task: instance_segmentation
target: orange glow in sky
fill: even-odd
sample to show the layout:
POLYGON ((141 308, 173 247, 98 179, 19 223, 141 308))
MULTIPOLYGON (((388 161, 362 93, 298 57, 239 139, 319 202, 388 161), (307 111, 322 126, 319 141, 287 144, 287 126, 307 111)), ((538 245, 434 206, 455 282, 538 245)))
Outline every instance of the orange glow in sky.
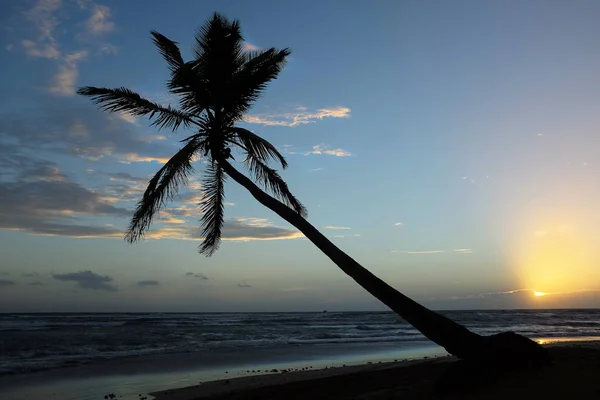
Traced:
POLYGON ((583 218, 578 218, 574 215, 567 219, 566 216, 550 218, 541 218, 531 223, 520 236, 522 243, 515 257, 516 272, 523 286, 535 288, 534 295, 538 297, 555 292, 562 292, 575 291, 589 286, 591 281, 597 278, 597 273, 593 267, 593 247, 591 231, 587 228, 583 218))

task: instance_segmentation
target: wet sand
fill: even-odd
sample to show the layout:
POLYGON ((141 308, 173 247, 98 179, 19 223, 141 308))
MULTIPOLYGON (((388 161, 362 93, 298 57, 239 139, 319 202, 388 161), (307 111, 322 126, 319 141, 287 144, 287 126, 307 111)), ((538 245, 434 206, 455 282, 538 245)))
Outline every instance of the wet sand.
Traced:
POLYGON ((151 394, 158 400, 227 399, 308 399, 313 400, 346 399, 367 400, 400 398, 405 399, 527 399, 600 398, 600 342, 575 341, 548 344, 552 364, 541 368, 507 372, 500 374, 491 369, 478 371, 476 375, 468 375, 458 384, 464 387, 450 394, 435 393, 435 385, 456 363, 453 357, 441 357, 423 360, 373 364, 302 371, 278 370, 266 375, 252 376, 214 381, 176 390, 169 389, 151 394))

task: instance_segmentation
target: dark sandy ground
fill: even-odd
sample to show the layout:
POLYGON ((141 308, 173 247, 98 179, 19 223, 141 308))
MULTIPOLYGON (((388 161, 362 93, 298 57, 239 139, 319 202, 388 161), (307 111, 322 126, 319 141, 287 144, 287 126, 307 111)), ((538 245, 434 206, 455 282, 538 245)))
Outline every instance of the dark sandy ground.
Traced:
POLYGON ((241 400, 252 399, 326 400, 339 399, 367 400, 394 399, 595 399, 600 399, 600 342, 568 342, 548 345, 552 365, 500 373, 492 367, 479 369, 467 375, 463 374, 458 382, 460 387, 456 392, 440 394, 435 392, 436 384, 458 363, 453 358, 449 357, 404 362, 366 365, 303 371, 279 371, 273 374, 214 381, 187 388, 152 393, 158 400, 227 399, 241 400))

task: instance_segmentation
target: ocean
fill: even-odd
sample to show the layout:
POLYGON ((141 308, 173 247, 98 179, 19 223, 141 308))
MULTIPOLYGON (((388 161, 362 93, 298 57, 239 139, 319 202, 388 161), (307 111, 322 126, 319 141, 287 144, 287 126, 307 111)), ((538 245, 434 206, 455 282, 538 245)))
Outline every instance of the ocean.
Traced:
MULTIPOLYGON (((92 363, 107 359, 170 353, 214 353, 233 350, 240 352, 273 348, 284 349, 289 348, 309 350, 325 345, 332 347, 353 344, 364 346, 383 344, 400 347, 409 342, 423 342, 427 339, 392 312, 321 312, 317 313, 226 313, 222 314, 200 313, 189 314, 169 313, 63 314, 0 314, 0 375, 13 374, 92 363)), ((521 310, 517 311, 450 311, 442 313, 476 332, 486 335, 509 330, 534 338, 591 337, 600 335, 600 310, 521 310)))
MULTIPOLYGON (((238 375, 262 368, 263 372, 274 366, 304 365, 308 367, 347 363, 372 362, 446 354, 444 350, 432 343, 392 312, 311 312, 307 313, 112 313, 0 314, 0 394, 7 385, 13 388, 20 380, 27 383, 26 376, 47 377, 57 388, 56 377, 65 375, 97 379, 95 384, 90 383, 76 395, 62 394, 61 399, 97 398, 110 376, 120 376, 111 384, 125 386, 133 393, 143 389, 154 390, 162 388, 151 375, 168 373, 171 384, 182 386, 220 377, 238 375), (97 381, 98 374, 103 377, 103 382, 97 381)), ((513 331, 538 340, 555 340, 598 339, 600 335, 600 310, 596 309, 574 310, 529 310, 447 311, 442 313, 478 333, 487 335, 505 331, 513 331)), ((24 394, 21 398, 35 398, 35 394, 24 394)))

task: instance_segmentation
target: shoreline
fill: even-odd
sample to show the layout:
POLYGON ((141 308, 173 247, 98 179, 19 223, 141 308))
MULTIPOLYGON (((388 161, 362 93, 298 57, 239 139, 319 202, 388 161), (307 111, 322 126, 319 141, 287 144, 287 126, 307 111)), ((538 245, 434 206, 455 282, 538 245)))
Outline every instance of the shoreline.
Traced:
MULTIPOLYGON (((304 398, 310 394, 312 399, 341 398, 355 398, 356 390, 365 392, 361 399, 382 399, 396 391, 393 395, 401 395, 405 397, 431 398, 435 397, 431 389, 435 380, 447 369, 449 363, 457 361, 456 357, 448 356, 431 357, 393 362, 370 362, 365 364, 315 369, 273 370, 266 374, 221 379, 176 389, 166 389, 148 394, 155 400, 231 399, 260 398, 304 398), (344 397, 343 393, 348 391, 348 386, 356 382, 373 382, 377 378, 383 381, 391 379, 388 385, 374 384, 375 390, 368 389, 369 383, 363 384, 361 389, 355 389, 350 397, 344 397)), ((538 379, 545 380, 544 374, 551 375, 559 370, 558 375, 564 374, 564 370, 584 362, 581 355, 587 351, 595 353, 591 364, 597 368, 592 374, 596 377, 600 372, 600 340, 546 340, 537 340, 549 349, 552 360, 559 360, 557 366, 545 367, 538 379)), ((518 388, 523 385, 518 376, 510 375, 503 383, 504 390, 511 390, 506 385, 511 382, 518 388)), ((591 390, 600 397, 600 385, 596 385, 596 389, 587 384, 572 390, 582 390, 586 393, 591 390)), ((471 393, 461 393, 458 398, 470 398, 471 393)), ((479 393, 486 398, 492 398, 490 393, 479 393)), ((532 371, 530 378, 535 378, 538 371, 532 371)), ((540 395, 537 397, 556 398, 540 395)), ((494 394, 494 398, 503 398, 494 394)))
MULTIPOLYGON (((140 393, 151 399, 150 392, 158 399, 175 399, 188 388, 194 388, 190 396, 181 396, 181 400, 193 398, 206 398, 207 388, 218 386, 208 398, 220 398, 232 390, 240 392, 259 389, 280 384, 293 384, 298 386, 293 390, 301 392, 319 380, 330 380, 332 387, 344 388, 350 384, 340 382, 352 375, 375 381, 382 381, 384 386, 388 375, 406 375, 406 365, 413 380, 418 382, 448 366, 441 361, 453 361, 443 349, 428 342, 398 347, 398 343, 390 343, 389 347, 373 346, 362 346, 361 352, 345 353, 349 348, 341 352, 326 350, 328 346, 319 345, 313 348, 315 358, 299 357, 297 352, 270 348, 268 357, 264 354, 235 352, 225 355, 220 352, 211 354, 181 353, 103 361, 99 363, 0 377, 0 398, 9 398, 13 400, 98 400, 107 394, 114 393, 122 400, 139 400, 140 393)), ((579 347, 592 343, 600 348, 600 337, 572 337, 548 338, 538 337, 533 339, 548 346, 579 347)))
POLYGON ((320 379, 333 378, 348 375, 375 372, 398 368, 456 361, 453 356, 442 356, 387 362, 369 362, 364 364, 335 366, 315 369, 299 369, 271 371, 265 374, 237 377, 229 379, 226 378, 202 383, 198 385, 174 389, 169 389, 148 393, 156 400, 179 400, 219 398, 223 396, 256 389, 269 388, 286 384, 292 384, 296 383, 305 384, 320 379))

